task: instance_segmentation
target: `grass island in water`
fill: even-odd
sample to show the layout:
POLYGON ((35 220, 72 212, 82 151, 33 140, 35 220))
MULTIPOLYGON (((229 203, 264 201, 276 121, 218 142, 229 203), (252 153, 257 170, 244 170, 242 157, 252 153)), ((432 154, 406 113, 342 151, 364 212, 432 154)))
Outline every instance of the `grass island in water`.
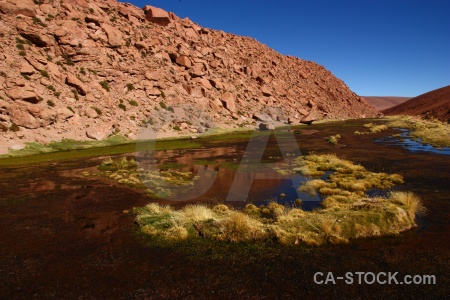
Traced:
MULTIPOLYGON (((416 226, 415 219, 416 214, 424 212, 420 199, 410 192, 390 191, 387 197, 369 197, 366 192, 372 190, 389 190, 395 185, 403 183, 403 178, 397 174, 376 173, 368 171, 364 167, 339 158, 334 155, 311 155, 298 157, 290 164, 275 170, 281 174, 300 174, 312 178, 297 188, 301 191, 312 194, 317 193, 322 196, 321 208, 309 212, 301 209, 301 201, 296 201, 291 207, 274 202, 258 207, 250 203, 240 210, 221 204, 211 206, 195 204, 186 206, 177 210, 169 206, 152 203, 144 207, 132 209, 141 231, 145 234, 165 240, 186 240, 200 238, 233 242, 252 241, 268 239, 275 240, 282 244, 303 244, 313 245, 346 243, 355 238, 396 235, 416 226), (319 179, 327 174, 326 179, 319 179)), ((102 174, 120 182, 133 186, 141 186, 146 179, 156 184, 162 179, 177 185, 188 185, 190 180, 197 179, 191 174, 184 174, 161 172, 158 176, 156 172, 137 177, 139 170, 133 161, 123 160, 116 162, 107 159, 100 167, 102 174)), ((170 194, 170 186, 161 187, 165 194, 170 194)))

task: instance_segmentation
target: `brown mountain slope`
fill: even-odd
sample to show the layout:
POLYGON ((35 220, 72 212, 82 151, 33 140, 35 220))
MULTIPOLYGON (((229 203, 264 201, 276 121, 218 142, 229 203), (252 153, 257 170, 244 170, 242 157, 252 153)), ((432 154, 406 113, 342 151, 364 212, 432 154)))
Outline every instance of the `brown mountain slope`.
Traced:
POLYGON ((271 122, 288 119, 295 124, 303 118, 353 118, 376 115, 376 110, 323 67, 315 63, 280 54, 253 39, 204 28, 186 18, 181 20, 173 14, 150 6, 140 8, 113 0, 64 0, 60 1, 0 0, 0 71, 0 133, 3 145, 29 141, 47 142, 64 138, 81 139, 102 139, 116 131, 135 139, 144 126, 160 132, 178 132, 186 134, 204 131, 213 126, 244 127, 254 128, 258 118, 271 122))
POLYGON ((440 88, 411 99, 401 104, 383 111, 386 115, 416 115, 421 116, 425 118, 436 118, 442 121, 450 122, 450 86, 445 86, 447 87, 440 88))
POLYGON ((363 96, 363 97, 367 102, 367 103, 375 108, 380 111, 384 110, 389 108, 400 104, 412 98, 410 97, 405 97, 385 96, 363 96))

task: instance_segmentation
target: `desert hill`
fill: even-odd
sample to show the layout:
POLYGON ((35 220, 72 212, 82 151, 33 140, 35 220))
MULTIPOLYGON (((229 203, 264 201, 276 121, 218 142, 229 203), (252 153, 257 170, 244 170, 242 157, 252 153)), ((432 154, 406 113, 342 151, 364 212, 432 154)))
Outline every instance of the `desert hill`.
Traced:
POLYGON ((446 122, 450 122, 450 86, 446 86, 429 92, 418 96, 407 101, 401 104, 388 109, 383 111, 386 115, 415 115, 430 119, 435 118, 446 122))
POLYGON ((160 132, 178 132, 182 134, 200 133, 214 126, 255 128, 256 121, 297 123, 303 120, 334 118, 354 118, 376 115, 376 110, 323 67, 313 62, 282 55, 253 39, 205 28, 186 18, 182 20, 172 13, 148 5, 142 8, 112 0, 0 0, 0 144, 6 147, 32 141, 44 143, 64 138, 79 139, 103 139, 115 132, 135 139, 143 127, 149 127, 160 132))
POLYGON ((411 99, 411 97, 407 97, 387 96, 363 96, 363 97, 367 102, 367 103, 375 108, 380 111, 384 110, 389 108, 400 104, 410 99, 411 99))

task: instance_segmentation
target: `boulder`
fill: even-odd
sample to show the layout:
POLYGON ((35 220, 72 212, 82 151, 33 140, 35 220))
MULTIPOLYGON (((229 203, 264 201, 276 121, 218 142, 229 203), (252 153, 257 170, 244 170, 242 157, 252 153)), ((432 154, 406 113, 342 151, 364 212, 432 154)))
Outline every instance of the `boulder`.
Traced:
POLYGON ((96 140, 103 140, 110 136, 110 135, 114 134, 115 128, 115 126, 111 124, 106 124, 103 126, 99 126, 91 128, 89 128, 86 132, 86 136, 89 138, 96 140))
POLYGON ((31 91, 20 89, 15 88, 10 90, 6 92, 9 97, 14 100, 21 100, 32 103, 37 103, 41 100, 40 99, 37 94, 33 91, 31 91))
POLYGON ((84 95, 88 94, 87 93, 87 86, 79 80, 76 76, 69 72, 67 74, 66 80, 66 84, 73 87, 77 90, 79 94, 84 95))
POLYGON ((71 118, 74 114, 72 111, 67 108, 61 108, 57 110, 57 118, 60 122, 61 121, 71 118))
POLYGON ((193 81, 198 83, 202 85, 205 88, 209 90, 213 88, 211 84, 210 85, 210 81, 205 78, 194 78, 193 81))
POLYGON ((187 68, 190 68, 192 66, 192 62, 191 62, 190 58, 184 55, 182 55, 176 58, 176 62, 178 65, 183 66, 187 68))
POLYGON ((237 111, 236 107, 235 106, 235 98, 233 94, 229 92, 225 92, 225 93, 221 95, 220 100, 226 109, 227 109, 232 113, 236 113, 237 111))
POLYGON ((102 23, 101 26, 102 28, 105 32, 108 38, 108 42, 110 46, 110 47, 114 48, 121 47, 124 43, 123 36, 122 38, 122 33, 117 29, 110 25, 106 23, 102 23))
POLYGON ((97 118, 99 116, 96 110, 91 107, 87 107, 85 110, 85 114, 90 118, 97 118))
POLYGON ((270 123, 260 123, 258 127, 261 130, 274 130, 275 128, 274 124, 270 123))
POLYGON ((18 0, 14 2, 14 4, 3 1, 0 2, 0 12, 6 14, 21 15, 31 17, 35 17, 36 15, 35 5, 33 1, 31 0, 18 0))
POLYGON ((272 95, 272 93, 268 87, 264 86, 261 88, 261 93, 262 91, 263 95, 267 97, 272 95))
POLYGON ((11 118, 11 121, 19 126, 21 126, 30 129, 35 129, 41 127, 41 124, 38 119, 28 112, 28 110, 21 105, 19 106, 13 106, 10 111, 9 114, 11 118))
POLYGON ((51 62, 48 62, 47 65, 48 71, 53 79, 54 79, 61 82, 63 78, 62 79, 62 75, 57 65, 51 62))
POLYGON ((57 116, 57 112, 56 111, 52 109, 47 108, 39 111, 38 117, 40 122, 41 127, 47 126, 55 121, 57 116))
POLYGON ((39 47, 45 47, 50 46, 54 44, 54 39, 51 38, 44 33, 45 31, 37 29, 37 28, 30 27, 26 22, 22 21, 17 23, 17 29, 20 35, 31 42, 35 45, 39 47))
POLYGON ((143 9, 145 14, 145 18, 149 21, 156 24, 163 26, 167 26, 171 23, 171 19, 169 13, 165 10, 148 5, 145 5, 143 9))
POLYGON ((146 88, 146 91, 147 95, 152 96, 159 96, 161 95, 161 91, 159 89, 153 88, 146 88))
POLYGON ((160 78, 160 73, 158 72, 147 72, 146 71, 145 76, 148 80, 154 81, 158 81, 160 78))
POLYGON ((46 47, 51 46, 54 44, 54 40, 43 34, 38 32, 26 31, 28 32, 25 32, 21 33, 22 36, 34 44, 39 47, 46 47))
POLYGON ((143 11, 132 5, 128 3, 120 3, 119 14, 120 14, 125 17, 129 20, 132 21, 135 19, 139 21, 141 21, 145 20, 145 15, 143 11))
MULTIPOLYGON (((301 108, 297 111, 303 116, 307 116, 309 113, 306 109, 301 108)), ((295 117, 298 118, 298 115, 295 117)))
POLYGON ((220 90, 224 89, 224 85, 219 81, 221 80, 215 79, 209 79, 209 81, 213 87, 219 90, 220 90))
POLYGON ((213 112, 218 113, 221 111, 221 107, 223 106, 221 102, 221 101, 216 98, 214 101, 210 101, 209 104, 209 105, 211 108, 213 112))
POLYGON ((315 121, 317 121, 317 118, 315 113, 314 112, 310 112, 309 114, 300 120, 300 123, 310 125, 315 121))
POLYGON ((254 113, 252 116, 252 118, 256 120, 264 123, 268 123, 272 121, 272 120, 268 115, 260 113, 254 113))
POLYGON ((35 73, 36 70, 28 63, 24 62, 21 66, 20 73, 26 75, 30 75, 34 73, 35 73))
POLYGON ((295 118, 291 117, 288 117, 287 122, 287 124, 293 124, 295 122, 295 118))
POLYGON ((63 0, 62 2, 67 5, 71 5, 75 7, 79 7, 88 8, 89 6, 86 0, 63 0))
POLYGON ((41 4, 39 8, 44 14, 49 15, 47 14, 56 15, 58 13, 56 8, 49 4, 41 4))

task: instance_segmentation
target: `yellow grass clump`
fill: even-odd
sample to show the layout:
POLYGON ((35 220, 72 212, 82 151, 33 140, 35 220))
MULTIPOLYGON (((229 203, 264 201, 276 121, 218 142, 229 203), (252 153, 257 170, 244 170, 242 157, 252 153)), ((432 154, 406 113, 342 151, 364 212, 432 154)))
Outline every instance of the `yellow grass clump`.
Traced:
POLYGON ((388 127, 386 125, 382 124, 379 125, 371 123, 367 123, 367 124, 362 125, 369 130, 367 131, 362 131, 364 132, 356 131, 353 133, 356 135, 362 135, 366 134, 377 133, 388 129, 388 127))
POLYGON ((338 158, 334 155, 310 155, 296 160, 297 165, 303 164, 314 171, 331 171, 332 173, 326 180, 314 179, 306 182, 300 189, 316 191, 326 198, 322 201, 322 208, 309 212, 297 207, 287 207, 273 201, 266 206, 247 205, 241 210, 234 209, 223 204, 219 204, 211 208, 204 205, 189 205, 177 210, 154 203, 133 210, 142 232, 148 235, 169 240, 183 240, 193 238, 205 238, 233 242, 239 242, 269 239, 277 241, 282 244, 300 244, 313 245, 346 243, 355 238, 395 235, 416 226, 415 215, 425 211, 420 199, 411 192, 391 192, 388 197, 369 198, 364 191, 373 188, 389 188, 404 181, 398 174, 375 173, 369 172, 363 167, 338 158))
POLYGON ((450 147, 450 124, 442 122, 438 120, 427 120, 421 119, 417 117, 405 116, 396 116, 394 117, 388 117, 388 121, 387 126, 394 128, 406 128, 411 129, 410 135, 414 138, 420 139, 422 143, 429 144, 438 147, 450 147))
POLYGON ((339 140, 341 137, 341 135, 339 134, 335 134, 337 135, 333 135, 329 137, 328 137, 327 141, 332 144, 335 145, 337 145, 339 140))

